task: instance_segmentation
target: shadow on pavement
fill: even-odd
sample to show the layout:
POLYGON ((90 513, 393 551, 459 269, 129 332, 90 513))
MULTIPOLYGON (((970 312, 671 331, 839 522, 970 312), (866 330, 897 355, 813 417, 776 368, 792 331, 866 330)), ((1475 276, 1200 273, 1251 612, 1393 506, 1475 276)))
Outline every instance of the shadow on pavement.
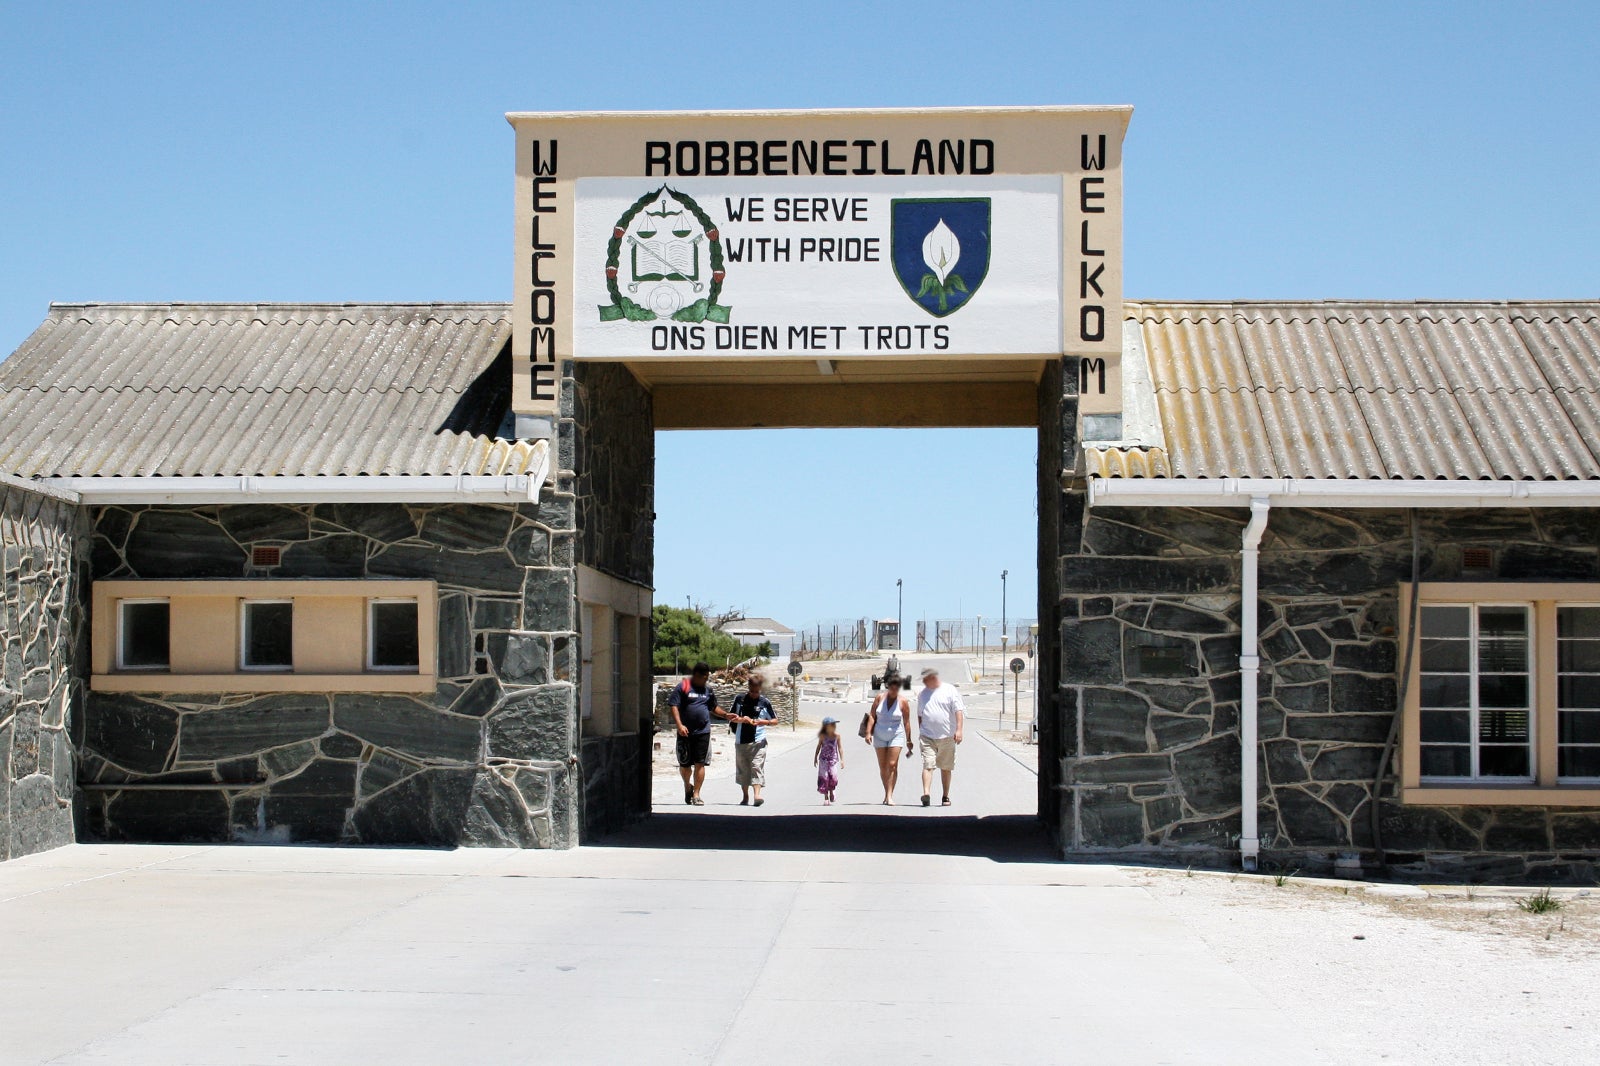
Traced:
POLYGON ((984 857, 997 862, 1049 862, 1055 860, 1045 828, 1035 815, 899 817, 876 814, 854 814, 837 810, 824 814, 775 814, 769 817, 692 812, 658 812, 634 826, 594 842, 593 847, 775 851, 792 852, 860 852, 984 857))

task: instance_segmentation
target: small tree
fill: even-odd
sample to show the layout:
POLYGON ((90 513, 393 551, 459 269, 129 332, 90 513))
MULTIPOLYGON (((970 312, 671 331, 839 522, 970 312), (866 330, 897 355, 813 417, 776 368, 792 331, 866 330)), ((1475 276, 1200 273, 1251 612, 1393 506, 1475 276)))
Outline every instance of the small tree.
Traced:
POLYGON ((716 631, 698 611, 656 604, 652 612, 654 639, 652 657, 653 667, 657 673, 670 673, 680 667, 686 670, 698 661, 703 661, 715 668, 720 668, 729 662, 737 663, 753 657, 771 655, 771 644, 745 645, 733 636, 716 631))

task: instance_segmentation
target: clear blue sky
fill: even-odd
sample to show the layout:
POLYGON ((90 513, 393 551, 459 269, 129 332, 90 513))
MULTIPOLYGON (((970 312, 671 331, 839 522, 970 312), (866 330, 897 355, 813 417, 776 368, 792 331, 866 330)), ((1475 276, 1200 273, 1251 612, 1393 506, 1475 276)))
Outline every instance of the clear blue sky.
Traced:
MULTIPOLYGON (((1594 298, 1600 233, 1600 8, 1595 5, 876 3, 817 1, 802 5, 629 3, 0 5, 0 351, 11 351, 40 321, 50 300, 497 300, 510 298, 512 135, 501 114, 515 109, 1133 103, 1126 155, 1126 292, 1134 297, 1594 298)), ((1012 570, 1012 613, 1033 613, 1034 438, 1028 433, 854 432, 660 435, 658 600, 697 598, 789 620, 893 613, 894 577, 907 580, 906 618, 999 613, 999 570, 1012 570), (789 478, 825 488, 825 513, 795 517, 779 488, 789 478), (759 523, 740 524, 731 505, 752 482, 759 523), (833 569, 823 581, 805 563, 822 556, 833 569)))

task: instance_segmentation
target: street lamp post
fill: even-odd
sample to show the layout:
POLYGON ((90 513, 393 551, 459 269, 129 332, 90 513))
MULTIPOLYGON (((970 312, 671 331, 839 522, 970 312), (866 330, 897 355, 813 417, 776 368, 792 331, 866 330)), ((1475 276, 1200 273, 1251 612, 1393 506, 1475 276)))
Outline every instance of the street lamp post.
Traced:
POLYGON ((1006 594, 1006 586, 1008 574, 1008 570, 1002 569, 1002 624, 1001 629, 1003 642, 1006 638, 1007 626, 1006 594))
POLYGON ((903 579, 897 579, 896 583, 897 589, 897 605, 896 628, 897 639, 896 650, 903 650, 903 579))
MULTIPOLYGON (((982 616, 980 614, 976 616, 976 626, 981 632, 982 628, 982 616)), ((981 681, 982 673, 982 667, 980 664, 979 678, 981 681)))
POLYGON ((987 626, 980 625, 981 642, 980 678, 986 679, 987 673, 986 663, 987 647, 987 626))
POLYGON ((1007 666, 1006 651, 1009 636, 1003 630, 999 636, 1000 644, 1000 656, 1002 664, 1002 682, 1000 692, 1001 697, 997 729, 1003 728, 1003 723, 1005 704, 1004 678, 1007 666))

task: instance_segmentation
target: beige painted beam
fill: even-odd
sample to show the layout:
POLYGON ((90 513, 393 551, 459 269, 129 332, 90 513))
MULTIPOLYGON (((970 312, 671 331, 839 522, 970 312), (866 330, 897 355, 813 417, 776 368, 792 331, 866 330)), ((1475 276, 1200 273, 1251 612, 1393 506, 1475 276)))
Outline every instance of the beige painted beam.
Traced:
POLYGON ((787 385, 658 385, 654 391, 655 426, 659 430, 688 429, 874 427, 895 428, 964 427, 1032 427, 1037 425, 1037 392, 1034 384, 1018 382, 982 383, 874 383, 787 385))

